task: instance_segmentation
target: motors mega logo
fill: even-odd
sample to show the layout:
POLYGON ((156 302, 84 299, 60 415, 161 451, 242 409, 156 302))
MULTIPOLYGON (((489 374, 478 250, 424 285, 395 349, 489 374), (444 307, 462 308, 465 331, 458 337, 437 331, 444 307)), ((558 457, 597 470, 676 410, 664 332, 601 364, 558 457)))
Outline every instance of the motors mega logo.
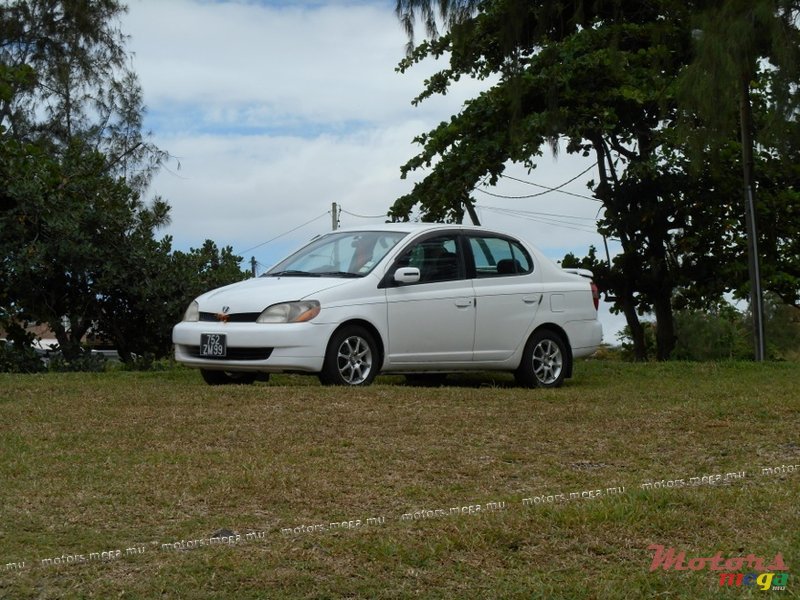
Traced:
POLYGON ((777 591, 785 590, 789 577, 789 573, 777 573, 773 571, 788 571, 781 553, 777 553, 771 562, 751 554, 744 557, 737 557, 727 558, 723 557, 721 551, 711 557, 697 557, 686 560, 686 552, 682 551, 677 554, 675 548, 665 549, 664 545, 648 545, 648 549, 654 551, 654 556, 649 571, 654 571, 658 569, 682 571, 690 570, 697 571, 708 568, 709 570, 719 572, 719 587, 750 587, 755 586, 764 591, 770 590, 777 591), (756 572, 744 573, 745 565, 756 572))

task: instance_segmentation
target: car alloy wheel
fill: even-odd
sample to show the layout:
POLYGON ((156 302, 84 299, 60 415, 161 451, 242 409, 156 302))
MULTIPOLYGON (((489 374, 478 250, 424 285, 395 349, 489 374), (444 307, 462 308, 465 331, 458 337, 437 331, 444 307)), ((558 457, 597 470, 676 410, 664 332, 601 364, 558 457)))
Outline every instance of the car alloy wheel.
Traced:
POLYGON ((375 343, 370 333, 362 327, 354 326, 347 326, 336 332, 329 343, 324 366, 320 378, 322 383, 328 385, 348 385, 352 386, 369 385, 377 375, 375 361, 378 355, 375 343))
POLYGON ((550 330, 541 330, 534 333, 529 340, 524 351, 520 366, 515 374, 519 384, 531 387, 558 387, 562 385, 566 374, 568 357, 566 347, 560 335, 550 330))
POLYGON ((558 379, 563 369, 563 355, 558 345, 552 339, 544 339, 534 347, 532 356, 534 373, 539 384, 546 386, 554 384, 558 379))

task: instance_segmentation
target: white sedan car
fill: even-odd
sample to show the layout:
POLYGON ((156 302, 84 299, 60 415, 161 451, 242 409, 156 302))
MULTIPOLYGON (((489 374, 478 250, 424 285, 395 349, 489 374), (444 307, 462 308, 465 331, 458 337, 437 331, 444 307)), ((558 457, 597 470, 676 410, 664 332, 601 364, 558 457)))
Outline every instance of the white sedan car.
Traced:
POLYGON ((379 373, 403 373, 413 377, 434 377, 453 372, 494 370, 514 372, 520 385, 558 387, 572 374, 573 359, 593 353, 601 342, 602 330, 597 317, 598 294, 588 272, 566 272, 531 245, 509 235, 482 228, 458 225, 405 223, 336 231, 317 237, 261 276, 207 292, 191 302, 182 321, 173 330, 176 361, 199 369, 208 384, 248 383, 274 372, 316 373, 323 384, 369 385, 379 373))

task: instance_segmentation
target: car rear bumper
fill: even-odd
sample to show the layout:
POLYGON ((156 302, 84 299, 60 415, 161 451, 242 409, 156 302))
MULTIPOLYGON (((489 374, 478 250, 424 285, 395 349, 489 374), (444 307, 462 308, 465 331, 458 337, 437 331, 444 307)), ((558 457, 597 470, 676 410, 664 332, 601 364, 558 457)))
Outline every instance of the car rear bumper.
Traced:
POLYGON ((602 324, 596 319, 588 320, 572 321, 565 324, 565 330, 569 338, 572 350, 573 357, 577 358, 590 355, 598 349, 602 341, 602 324))

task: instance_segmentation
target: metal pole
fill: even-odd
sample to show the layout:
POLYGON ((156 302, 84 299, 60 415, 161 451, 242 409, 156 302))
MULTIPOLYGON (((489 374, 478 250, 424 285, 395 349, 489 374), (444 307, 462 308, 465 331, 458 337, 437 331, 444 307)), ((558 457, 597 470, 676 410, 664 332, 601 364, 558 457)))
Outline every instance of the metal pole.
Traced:
POLYGON ((252 276, 256 278, 256 268, 257 262, 254 256, 252 257, 251 258, 251 268, 252 276))
POLYGON ((332 226, 332 230, 335 231, 338 229, 338 206, 336 202, 333 202, 331 206, 332 226))
POLYGON ((748 235, 748 268, 751 284, 750 303, 753 321, 754 349, 755 360, 759 362, 764 361, 766 356, 764 322, 763 292, 762 292, 755 217, 755 210, 752 186, 748 186, 745 191, 746 199, 746 224, 748 235))
POLYGON ((754 359, 758 362, 765 360, 765 343, 763 302, 757 241, 757 232, 753 184, 753 171, 754 167, 752 129, 752 116, 749 91, 750 78, 746 73, 742 78, 740 104, 740 118, 742 150, 745 202, 745 221, 747 241, 748 268, 750 283, 750 305, 753 321, 754 359))

